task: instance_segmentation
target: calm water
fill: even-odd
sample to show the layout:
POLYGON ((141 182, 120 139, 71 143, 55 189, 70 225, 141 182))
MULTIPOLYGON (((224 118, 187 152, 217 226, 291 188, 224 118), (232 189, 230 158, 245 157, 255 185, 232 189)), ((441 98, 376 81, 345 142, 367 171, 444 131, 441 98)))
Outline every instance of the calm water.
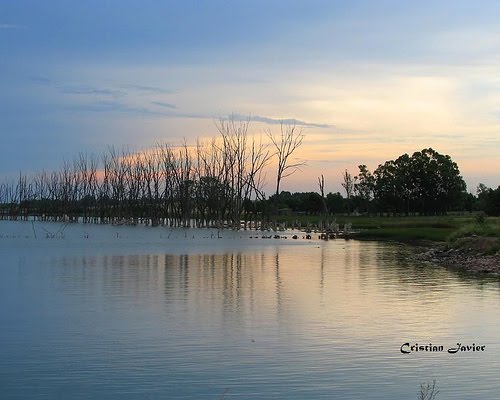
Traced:
POLYGON ((62 238, 46 239, 47 232, 55 234, 62 225, 0 221, 0 399, 416 399, 420 382, 436 380, 440 392, 437 399, 500 399, 500 287, 498 279, 477 279, 409 260, 409 250, 401 245, 376 242, 254 239, 255 232, 234 233, 211 230, 173 230, 163 228, 68 225, 62 238), (399 349, 403 343, 444 345, 444 351, 402 354, 399 349), (456 343, 486 345, 484 352, 447 353, 456 343))

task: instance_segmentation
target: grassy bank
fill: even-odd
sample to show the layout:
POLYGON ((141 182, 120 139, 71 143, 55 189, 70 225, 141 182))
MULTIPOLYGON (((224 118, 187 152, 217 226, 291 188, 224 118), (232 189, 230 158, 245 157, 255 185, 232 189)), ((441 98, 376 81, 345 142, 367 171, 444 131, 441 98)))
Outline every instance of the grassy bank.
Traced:
POLYGON ((371 221, 364 219, 357 221, 353 218, 352 223, 353 229, 360 230, 358 237, 364 239, 379 239, 405 241, 419 241, 423 240, 434 241, 445 241, 458 229, 462 226, 471 222, 471 217, 453 217, 443 216, 441 217, 403 217, 399 218, 383 217, 378 217, 371 221))
MULTIPOLYGON (((432 216, 410 217, 377 217, 355 216, 339 216, 329 218, 328 222, 336 222, 339 226, 341 230, 346 223, 351 224, 353 230, 358 231, 357 237, 364 239, 376 239, 408 241, 417 240, 445 241, 458 229, 474 221, 474 216, 432 216)), ((319 226, 322 221, 321 217, 313 216, 300 216, 291 218, 287 222, 291 224, 299 222, 303 226, 319 226)))
MULTIPOLYGON (((470 214, 458 216, 432 216, 410 217, 388 217, 342 216, 334 219, 341 229, 347 223, 351 223, 352 229, 358 232, 356 237, 361 239, 405 241, 410 242, 427 241, 447 243, 451 246, 461 246, 468 237, 478 242, 477 238, 497 238, 484 241, 493 244, 493 248, 485 251, 495 251, 495 244, 500 238, 500 218, 486 218, 481 215, 470 214)), ((310 225, 319 225, 321 221, 320 217, 300 216, 299 220, 303 226, 310 225)), ((332 217, 329 222, 333 221, 332 217)))
POLYGON ((500 218, 479 218, 472 216, 464 216, 450 217, 445 216, 441 217, 423 217, 412 219, 401 218, 395 221, 389 218, 379 220, 377 226, 364 224, 358 228, 353 220, 353 229, 360 229, 359 237, 363 239, 393 240, 413 242, 418 241, 445 242, 451 248, 470 249, 478 254, 496 254, 500 249, 500 218))
POLYGON ((448 243, 452 248, 459 249, 478 254, 489 255, 500 254, 500 218, 490 218, 488 219, 479 219, 471 223, 465 224, 453 232, 448 239, 448 243))

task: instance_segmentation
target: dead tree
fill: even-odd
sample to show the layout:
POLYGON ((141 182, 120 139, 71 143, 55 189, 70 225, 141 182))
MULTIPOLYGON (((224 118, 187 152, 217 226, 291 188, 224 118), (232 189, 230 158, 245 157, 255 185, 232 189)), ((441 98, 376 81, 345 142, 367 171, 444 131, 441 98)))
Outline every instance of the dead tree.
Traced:
POLYGON ((354 187, 354 180, 351 174, 346 170, 345 171, 342 176, 343 177, 343 181, 341 184, 345 191, 346 191, 347 201, 348 214, 350 217, 351 211, 351 198, 353 193, 354 187))
POLYGON ((238 121, 232 116, 227 119, 220 118, 216 125, 222 139, 222 154, 224 162, 224 176, 226 183, 226 187, 229 191, 228 196, 230 209, 229 216, 233 228, 239 228, 240 217, 243 209, 243 198, 246 182, 246 171, 248 159, 247 137, 250 119, 243 121, 238 121))
POLYGON ((277 158, 276 192, 275 195, 275 209, 276 215, 278 214, 280 187, 282 180, 294 173, 307 163, 304 161, 289 162, 292 155, 301 145, 305 136, 303 132, 303 127, 299 127, 295 124, 291 125, 286 124, 282 121, 280 121, 280 132, 277 134, 269 129, 267 131, 267 135, 271 141, 275 149, 275 154, 277 158))
POLYGON ((324 177, 322 173, 321 177, 318 177, 318 182, 321 196, 322 200, 322 212, 325 217, 328 213, 324 192, 324 177))
MULTIPOLYGON (((263 190, 265 178, 264 171, 265 168, 269 163, 272 156, 269 151, 266 145, 264 145, 260 139, 258 144, 253 136, 250 152, 249 161, 249 166, 246 178, 244 198, 244 204, 248 205, 252 204, 252 200, 264 200, 265 196, 263 190)), ((245 226, 247 222, 249 214, 249 210, 245 210, 245 226)))

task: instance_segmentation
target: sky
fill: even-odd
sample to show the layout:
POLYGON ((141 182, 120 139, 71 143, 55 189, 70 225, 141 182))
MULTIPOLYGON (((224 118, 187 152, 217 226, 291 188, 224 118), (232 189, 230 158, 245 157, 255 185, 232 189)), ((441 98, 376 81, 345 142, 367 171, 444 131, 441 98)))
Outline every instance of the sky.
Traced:
POLYGON ((480 182, 495 188, 500 184, 500 1, 388 1, 282 0, 112 1, 0 0, 0 179, 43 170, 53 171, 82 151, 102 153, 111 145, 136 150, 147 149, 159 142, 178 144, 216 136, 215 119, 230 115, 251 117, 251 133, 261 135, 268 129, 278 132, 280 119, 293 120, 305 130, 304 143, 294 156, 308 164, 281 184, 284 191, 319 191, 317 176, 325 175, 325 191, 341 191, 342 172, 346 169, 356 175, 358 164, 366 164, 371 171, 383 162, 430 147, 456 161, 471 193, 480 182))

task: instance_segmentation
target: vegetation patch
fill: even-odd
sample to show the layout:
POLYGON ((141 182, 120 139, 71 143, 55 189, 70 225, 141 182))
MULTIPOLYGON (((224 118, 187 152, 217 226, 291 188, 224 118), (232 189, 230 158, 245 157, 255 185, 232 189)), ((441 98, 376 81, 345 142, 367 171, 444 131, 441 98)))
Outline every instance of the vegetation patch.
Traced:
POLYGON ((450 237, 450 241, 454 241, 460 238, 475 237, 500 237, 500 219, 489 219, 482 223, 475 222, 466 224, 457 229, 450 237))
POLYGON ((482 255, 492 255, 496 254, 500 252, 500 237, 469 237, 465 238, 459 238, 453 243, 451 247, 455 249, 459 249, 466 252, 470 253, 474 253, 482 255))
POLYGON ((421 241, 425 240, 430 241, 436 241, 441 242, 446 240, 449 235, 454 231, 450 228, 417 227, 384 227, 377 229, 368 229, 360 232, 356 237, 363 239, 381 239, 403 241, 421 241))

